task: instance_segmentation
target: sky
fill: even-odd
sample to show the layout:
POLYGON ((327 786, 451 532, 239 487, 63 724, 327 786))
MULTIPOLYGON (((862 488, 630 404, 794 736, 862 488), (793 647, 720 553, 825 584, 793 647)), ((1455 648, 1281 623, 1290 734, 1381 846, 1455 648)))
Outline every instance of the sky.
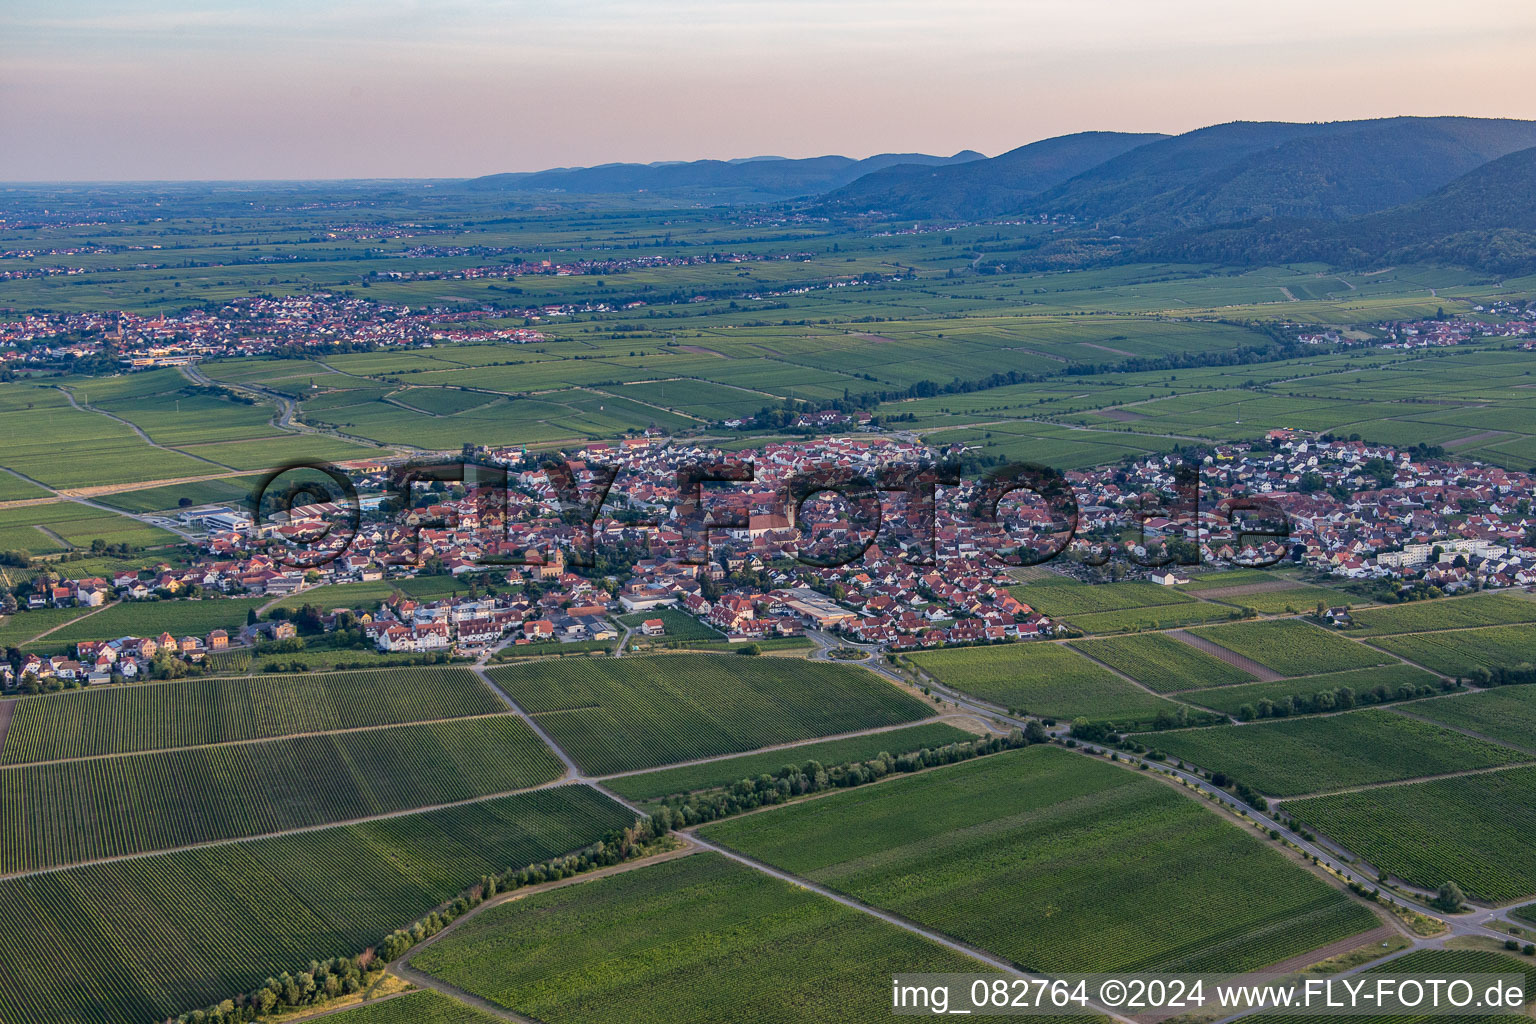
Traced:
POLYGON ((326 0, 45 0, 0 1, 0 181, 269 179, 451 177, 621 161, 978 150, 990 156, 1038 139, 1084 130, 1180 132, 1231 120, 1321 121, 1405 114, 1458 114, 1536 119, 1536 2, 1517 0, 1288 0, 1284 5, 1237 0, 326 0))

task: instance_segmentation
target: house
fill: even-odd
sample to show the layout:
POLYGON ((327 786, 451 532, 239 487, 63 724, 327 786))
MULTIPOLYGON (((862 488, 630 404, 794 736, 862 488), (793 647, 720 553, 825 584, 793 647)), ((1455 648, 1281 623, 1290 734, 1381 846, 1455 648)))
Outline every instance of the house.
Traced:
POLYGON ((654 618, 643 621, 640 628, 643 635, 649 637, 658 637, 665 635, 665 621, 659 618, 654 618))
POLYGON ((215 629, 208 634, 205 640, 205 645, 208 651, 217 651, 226 649, 229 645, 229 640, 227 631, 220 629, 215 629))
POLYGON ((1186 584, 1190 582, 1189 578, 1170 570, 1152 573, 1151 582, 1163 586, 1176 586, 1186 584))

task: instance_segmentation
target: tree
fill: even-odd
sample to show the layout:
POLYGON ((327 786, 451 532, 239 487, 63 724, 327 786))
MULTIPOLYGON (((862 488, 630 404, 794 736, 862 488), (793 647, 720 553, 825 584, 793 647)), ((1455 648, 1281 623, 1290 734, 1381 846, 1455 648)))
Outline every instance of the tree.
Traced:
POLYGON ((254 626, 260 621, 255 607, 252 607, 248 609, 246 620, 247 626, 254 626))
POLYGON ((1463 891, 1455 881, 1446 881, 1439 889, 1433 903, 1437 908, 1450 913, 1458 912, 1463 909, 1465 898, 1463 891))

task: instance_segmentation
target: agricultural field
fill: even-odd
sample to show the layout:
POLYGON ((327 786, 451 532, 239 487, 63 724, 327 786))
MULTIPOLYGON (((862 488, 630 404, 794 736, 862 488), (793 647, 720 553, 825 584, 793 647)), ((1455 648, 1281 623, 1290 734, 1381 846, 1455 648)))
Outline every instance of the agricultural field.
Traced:
POLYGON ((787 765, 802 765, 813 760, 827 766, 866 761, 886 752, 895 756, 915 750, 973 740, 978 735, 942 722, 902 728, 870 735, 808 744, 780 750, 738 756, 708 763, 632 774, 604 780, 604 787, 632 800, 651 800, 671 795, 729 786, 742 779, 772 773, 787 765))
POLYGON ((412 959, 412 966, 495 1004, 548 1024, 637 1024, 688 1021, 692 1024, 730 1024, 747 1020, 775 1024, 803 1021, 876 1022, 890 1018, 889 991, 868 981, 900 972, 962 972, 978 970, 978 962, 878 919, 714 854, 707 852, 509 901, 484 913, 412 959))
POLYGON ((1267 699, 1279 703, 1288 698, 1309 698, 1321 692, 1335 693, 1343 687, 1353 690, 1359 703, 1384 703, 1417 697, 1419 689, 1429 686, 1439 690, 1440 677, 1411 666, 1401 664, 1266 682, 1258 682, 1177 693, 1177 699, 1234 716, 1245 705, 1257 706, 1259 701, 1267 699), (1405 695, 1399 689, 1405 685, 1412 688, 1412 693, 1405 695))
POLYGON ((0 773, 0 875, 347 821, 529 788, 561 777, 563 766, 521 718, 506 715, 5 768, 0 773))
POLYGON ((1492 670, 1536 662, 1536 628, 1525 625, 1483 627, 1427 633, 1414 633, 1374 638, 1372 643, 1403 658, 1445 675, 1466 676, 1481 668, 1492 670))
POLYGON ((63 608, 44 608, 16 613, 0 620, 0 646, 7 647, 20 645, 42 633, 63 625, 89 613, 91 609, 75 607, 63 608))
POLYGON ((1367 647, 1341 638, 1305 621, 1289 619, 1246 622, 1190 630, 1195 634, 1286 676, 1301 676, 1370 667, 1387 663, 1390 657, 1367 647))
POLYGON ((1194 603, 1137 608, 1074 615, 1069 618, 1070 624, 1083 632, 1091 634, 1108 634, 1154 630, 1164 630, 1230 620, 1238 611, 1221 604, 1199 602, 1194 603))
POLYGON ((420 990, 342 1012, 329 1018, 329 1024, 496 1024, 500 1020, 432 990, 420 990))
POLYGON ((1064 577, 1051 577, 1009 588, 1012 595, 1044 614, 1054 617, 1072 617, 1082 614, 1193 603, 1192 599, 1171 588, 1142 582, 1099 584, 1084 583, 1064 577))
POLYGON ((942 683, 1004 707, 1069 721, 1081 717, 1096 721, 1110 721, 1127 728, 1152 722, 1159 714, 1176 714, 1180 705, 1141 690, 1062 643, 1023 643, 997 646, 918 652, 906 656, 912 663, 942 683))
POLYGON ((932 710, 867 670, 839 665, 734 656, 689 654, 613 659, 560 660, 498 667, 491 672, 499 685, 587 771, 598 775, 621 772, 927 718, 932 710))
POLYGON ((195 679, 68 692, 19 700, 0 755, 0 763, 7 765, 272 738, 304 733, 401 724, 492 714, 506 710, 506 705, 469 670, 450 667, 422 667, 325 674, 195 679))
POLYGON ((1252 682, 1252 675, 1164 634, 1148 634, 1107 639, 1073 641, 1072 647, 1126 674, 1158 693, 1252 682))
POLYGON ((169 532, 111 512, 69 501, 0 509, 0 550, 24 550, 36 554, 48 554, 79 548, 89 548, 93 540, 99 539, 109 544, 126 544, 132 547, 152 546, 177 541, 177 537, 169 532))
POLYGON ((143 513, 179 509, 184 501, 193 506, 221 504, 237 507, 248 506, 252 488, 260 478, 254 475, 212 479, 115 492, 92 499, 98 503, 134 513, 143 513))
POLYGON ((1178 590, 1197 593, 1208 590, 1273 584, 1286 578, 1272 570, 1249 568, 1237 568, 1193 575, 1187 583, 1179 586, 1178 590))
POLYGON ((705 826, 701 835, 780 868, 973 944, 1034 971, 1240 971, 1267 965, 1376 926, 1375 916, 1255 837, 1171 788, 1122 767, 1050 746, 1034 746, 705 826))
MULTIPOLYGON (((1531 994, 1536 977, 1529 958, 1519 958, 1490 950, 1447 948, 1423 948, 1360 972, 1356 977, 1364 982, 1377 976, 1428 978, 1455 978, 1478 974, 1524 975, 1523 991, 1531 994)), ((1369 1018, 1374 1024, 1429 1024, 1437 1020, 1449 1020, 1461 1024, 1496 1024, 1511 1017, 1492 1014, 1484 1016, 1404 1013, 1393 1015, 1374 1015, 1369 1018)), ((1339 1018, 1326 1014, 1308 1015, 1297 1013, 1278 1014, 1258 1014, 1244 1019, 1257 1024, 1324 1024, 1339 1018)))
POLYGON ((368 823, 119 861, 0 881, 0 914, 19 925, 11 929, 7 969, 0 977, 0 1019, 38 1024, 143 1024, 215 1003, 284 971, 298 971, 317 956, 359 952, 463 890, 485 874, 544 860, 589 844, 607 831, 633 823, 633 815, 588 787, 571 786, 368 823))
POLYGON ((1536 622, 1536 600, 1513 595, 1485 594, 1467 597, 1450 598, 1359 610, 1352 613, 1354 624, 1349 631, 1351 635, 1377 636, 1536 622))
POLYGON ((1532 756, 1387 710, 1367 709, 1336 715, 1158 734, 1153 744, 1169 755, 1212 772, 1222 772, 1266 794, 1282 797, 1529 761, 1532 756))
POLYGON ((664 622, 665 635, 658 637, 647 637, 637 633, 630 638, 633 643, 660 645, 684 643, 719 641, 725 639, 724 634, 702 623, 692 616, 675 609, 663 608, 617 617, 620 625, 637 628, 648 619, 659 618, 664 622))
POLYGON ((1536 752, 1536 686, 1507 686, 1496 689, 1421 702, 1409 709, 1414 715, 1536 752))
POLYGON ((213 629, 222 628, 232 633, 245 625, 248 612, 266 603, 267 598, 212 598, 118 603, 67 625, 39 641, 39 646, 49 650, 62 649, 83 640, 107 640, 125 636, 157 637, 165 631, 178 638, 187 635, 204 636, 213 629))
POLYGON ((1310 828, 1333 839, 1375 867, 1430 891, 1448 880, 1456 881, 1472 899, 1501 903, 1529 897, 1536 892, 1536 866, 1529 857, 1512 855, 1512 851, 1529 850, 1536 839, 1536 768, 1518 768, 1286 803, 1285 810, 1310 828))
POLYGON ((1344 601, 1347 595, 1324 587, 1298 585, 1293 587, 1258 590, 1240 593, 1213 593, 1206 599, 1239 607, 1250 608, 1261 614, 1309 614, 1314 612, 1319 603, 1331 608, 1344 601))

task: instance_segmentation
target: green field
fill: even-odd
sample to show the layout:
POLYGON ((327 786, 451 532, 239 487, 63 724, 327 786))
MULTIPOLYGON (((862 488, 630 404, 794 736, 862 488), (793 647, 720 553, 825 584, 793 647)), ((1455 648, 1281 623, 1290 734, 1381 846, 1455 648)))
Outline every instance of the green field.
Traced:
POLYGON ((1035 971, 1239 971, 1268 965, 1374 926, 1375 917, 1265 844, 1182 794, 1126 769, 1050 746, 1036 746, 705 826, 702 835, 761 860, 974 944, 1035 971))
POLYGON ((1376 638, 1372 642, 1386 650, 1445 675, 1466 676, 1481 668, 1492 670, 1536 662, 1536 628, 1523 625, 1474 628, 1433 633, 1405 634, 1376 638))
POLYGON ((1500 594, 1482 594, 1469 597, 1416 602, 1380 608, 1363 609, 1352 613, 1354 624, 1349 631, 1352 635, 1373 636, 1536 622, 1536 601, 1517 596, 1500 594))
POLYGON ((1430 891, 1453 879, 1474 899, 1503 902, 1529 897, 1536 892, 1536 864, 1512 851, 1529 850, 1536 839, 1536 768, 1521 768, 1431 781, 1287 803, 1286 811, 1318 832, 1327 835, 1375 867, 1430 891))
POLYGON ((1345 600, 1347 596, 1338 591, 1320 587, 1298 585, 1281 589, 1269 589, 1238 594, 1212 595, 1207 599, 1239 607, 1250 608, 1261 614, 1312 614, 1319 603, 1329 607, 1336 606, 1345 600))
POLYGON ((1253 678, 1250 674, 1164 634, 1147 635, 1076 641, 1071 645, 1082 652, 1119 670, 1159 693, 1250 682, 1253 678))
POLYGON ((692 616, 675 609, 662 608, 617 617, 621 625, 637 628, 648 619, 659 618, 664 622, 665 635, 652 638, 636 633, 631 637, 631 643, 658 645, 698 642, 709 642, 723 640, 725 635, 702 623, 692 616))
POLYGON ((241 508, 250 502, 252 488, 260 478, 256 476, 240 476, 116 492, 93 498, 98 503, 135 513, 142 513, 178 509, 184 500, 195 506, 222 504, 241 508))
POLYGON ((1237 614, 1236 610, 1217 604, 1194 602, 1193 603, 1127 609, 1072 615, 1069 620, 1071 625, 1085 633, 1106 634, 1171 629, 1229 620, 1237 614))
POLYGON ((865 669, 793 660, 692 654, 632 658, 563 660, 501 666, 491 671, 498 684, 589 773, 609 774, 920 719, 931 716, 930 709, 865 669))
POLYGON ((1536 752, 1536 686, 1508 686, 1489 691, 1465 694, 1418 703, 1409 710, 1415 715, 1501 741, 1536 752))
POLYGON ((789 764, 798 766, 812 760, 828 766, 865 761, 884 753, 893 755, 975 739, 975 734, 944 723, 933 723, 897 729, 872 735, 809 744, 781 750, 740 756, 702 764, 641 773, 605 780, 605 787, 632 800, 646 800, 701 790, 728 786, 742 779, 772 773, 789 764))
POLYGON ((5 765, 277 737, 293 734, 396 724, 497 713, 507 708, 471 671, 449 666, 310 675, 196 679, 65 693, 19 700, 0 758, 5 765))
POLYGON ((1417 696, 1417 691, 1426 686, 1438 687, 1439 677, 1408 665, 1390 665, 1268 682, 1259 682, 1179 693, 1177 699, 1235 716, 1244 705, 1258 706, 1259 701, 1266 699, 1279 703, 1289 697, 1308 698, 1325 691, 1333 694, 1345 687, 1354 690, 1357 703, 1385 703, 1417 696), (1416 691, 1410 696, 1399 692, 1404 684, 1416 691))
POLYGON ((91 609, 76 607, 61 608, 46 608, 19 612, 0 620, 0 646, 18 646, 41 633, 74 620, 89 613, 91 609))
POLYGON ((0 1019, 38 1024, 143 1024, 216 1003, 284 971, 299 971, 313 959, 359 952, 457 894, 485 874, 540 861, 591 843, 608 830, 633 823, 633 815, 586 787, 573 786, 375 822, 70 869, 0 882, 0 911, 11 927, 6 971, 0 973, 0 1019))
POLYGON ((188 635, 202 637, 215 628, 224 628, 232 634, 245 625, 248 611, 264 604, 267 598, 207 598, 199 600, 181 600, 125 602, 107 607, 38 641, 39 648, 45 650, 61 649, 83 640, 108 640, 125 636, 156 637, 166 631, 179 638, 188 635))
POLYGON ((175 542, 179 539, 169 532, 114 513, 68 501, 0 509, 0 550, 25 550, 35 554, 48 554, 76 548, 89 548, 93 540, 99 539, 109 544, 125 544, 131 547, 143 547, 175 542))
POLYGON ((1081 717, 1096 721, 1112 721, 1124 727, 1149 723, 1161 713, 1176 713, 1179 705, 1141 690, 1061 643, 1019 643, 1007 645, 920 652, 909 655, 910 661, 942 683, 994 703, 1031 714, 1070 720, 1081 717))
POLYGON ((1390 662, 1389 657, 1362 645, 1345 640, 1302 620, 1288 619, 1235 623, 1230 625, 1196 629, 1192 632, 1284 675, 1301 676, 1369 667, 1390 662))
POLYGON ((1212 772, 1223 772, 1269 795, 1288 796, 1514 763, 1531 759, 1528 755, 1386 710, 1366 709, 1339 715, 1181 731, 1157 735, 1155 745, 1166 753, 1212 772))
MULTIPOLYGON (((1465 977, 1476 974, 1524 975, 1523 991, 1528 995, 1532 993, 1536 975, 1530 960, 1488 950, 1448 948, 1423 948, 1362 971, 1354 977, 1374 988, 1371 981, 1375 976, 1404 977, 1424 979, 1465 977)), ((1513 1019, 1505 1015, 1447 1015, 1443 1013, 1401 1013, 1392 1015, 1375 1014, 1367 1018, 1374 1024, 1429 1024, 1434 1021, 1452 1021, 1456 1024, 1495 1024, 1513 1019)), ((1256 1024, 1322 1024, 1339 1018, 1328 1014, 1287 1013, 1283 1014, 1258 1014, 1244 1019, 1256 1024)))
POLYGON ((521 790, 560 778, 563 766, 520 717, 505 715, 0 769, 0 805, 6 809, 0 835, 0 875, 352 820, 521 790))
POLYGON ((873 917, 708 852, 510 901, 482 914, 412 959, 412 965, 458 988, 546 1024, 636 1024, 687 1021, 694 1024, 885 1021, 890 1017, 888 984, 872 985, 869 978, 900 972, 962 972, 978 970, 977 962, 873 917))
POLYGON ((495 1024, 499 1019, 431 990, 420 990, 339 1013, 328 1019, 333 1024, 495 1024))
POLYGON ((1193 599, 1177 592, 1174 588, 1139 582, 1102 584, 1088 584, 1062 577, 1052 577, 1009 588, 1014 596, 1044 614, 1054 617, 1074 617, 1081 614, 1192 603, 1193 599))

